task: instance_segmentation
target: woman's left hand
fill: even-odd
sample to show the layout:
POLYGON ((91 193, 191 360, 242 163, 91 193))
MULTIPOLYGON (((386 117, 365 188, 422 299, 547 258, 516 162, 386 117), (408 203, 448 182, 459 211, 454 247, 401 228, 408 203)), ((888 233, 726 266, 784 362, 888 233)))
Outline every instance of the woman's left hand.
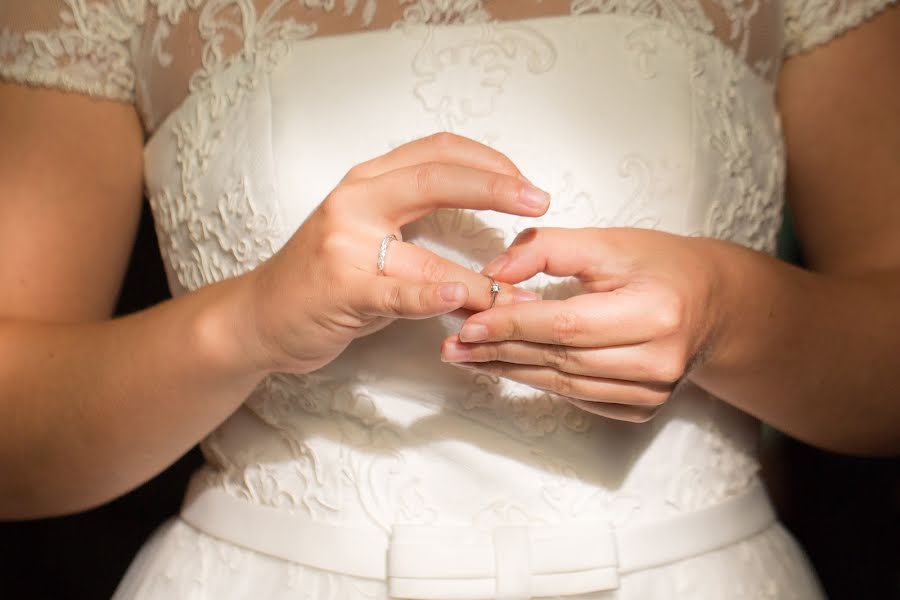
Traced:
POLYGON ((652 230, 627 228, 543 229, 524 230, 507 250, 488 265, 482 272, 500 282, 516 284, 542 272, 555 276, 575 276, 581 281, 586 293, 563 300, 547 300, 492 308, 469 317, 458 334, 445 339, 442 349, 442 360, 513 380, 565 396, 584 410, 611 418, 637 422, 648 421, 669 398, 674 389, 707 354, 721 327, 720 277, 714 257, 717 240, 679 236, 652 230))

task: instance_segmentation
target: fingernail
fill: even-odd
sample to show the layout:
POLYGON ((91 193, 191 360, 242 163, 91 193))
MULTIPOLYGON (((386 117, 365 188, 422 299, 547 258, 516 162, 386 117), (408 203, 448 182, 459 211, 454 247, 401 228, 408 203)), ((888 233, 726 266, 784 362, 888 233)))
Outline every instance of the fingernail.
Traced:
POLYGON ((439 294, 442 300, 449 303, 455 303, 462 302, 465 298, 465 292, 463 287, 461 284, 451 283, 446 284, 439 285, 439 294))
POLYGON ((488 329, 486 326, 479 324, 465 324, 459 332, 459 340, 465 342, 479 342, 487 339, 488 335, 488 329))
POLYGON ((516 302, 528 302, 541 300, 542 296, 534 292, 517 288, 514 288, 512 293, 513 297, 516 302))
POLYGON ((471 360, 472 351, 459 345, 447 345, 444 350, 441 357, 444 362, 459 362, 471 360))
POLYGON ((509 257, 505 254, 501 254, 488 263, 482 270, 481 273, 489 277, 493 277, 503 269, 509 261, 509 257))
POLYGON ((469 371, 481 371, 478 368, 468 363, 460 362, 450 362, 449 364, 454 367, 464 370, 469 371))
POLYGON ((548 193, 533 186, 523 186, 519 195, 519 201, 528 208, 538 209, 542 209, 546 208, 550 201, 550 197, 548 193))

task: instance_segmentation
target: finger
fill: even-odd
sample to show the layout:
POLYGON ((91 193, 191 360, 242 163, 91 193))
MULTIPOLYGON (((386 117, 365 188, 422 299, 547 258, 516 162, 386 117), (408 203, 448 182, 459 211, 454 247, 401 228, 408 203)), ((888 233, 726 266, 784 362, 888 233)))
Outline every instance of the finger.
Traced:
POLYGON ((573 399, 648 407, 656 407, 668 400, 674 386, 668 385, 604 379, 564 373, 551 368, 496 362, 489 363, 459 363, 460 366, 513 380, 533 387, 551 392, 573 399))
POLYGON ((385 173, 425 162, 436 162, 454 164, 507 175, 513 177, 524 179, 520 171, 506 155, 488 146, 465 137, 445 132, 441 132, 406 143, 378 157, 355 166, 344 179, 346 183, 376 177, 385 173))
POLYGON ((578 276, 593 268, 602 250, 597 228, 543 228, 529 228, 521 232, 510 245, 505 252, 495 258, 483 268, 482 273, 509 282, 523 281, 540 272, 558 276, 578 276))
POLYGON ((500 306, 474 315, 465 322, 459 333, 460 340, 467 343, 480 342, 523 341, 577 347, 604 347, 637 344, 674 333, 677 326, 668 312, 651 306, 642 297, 624 292, 614 291, 579 295, 565 300, 547 300, 510 306, 500 306))
POLYGON ((573 276, 590 283, 590 291, 610 291, 623 286, 627 283, 623 275, 628 272, 631 258, 623 255, 607 240, 611 237, 610 229, 587 228, 529 228, 520 233, 506 251, 493 259, 482 269, 483 273, 498 280, 514 284, 528 279, 541 272, 555 276, 573 276))
POLYGON ((459 341, 458 336, 454 335, 445 339, 441 349, 442 360, 446 362, 500 362, 547 367, 570 374, 599 378, 663 384, 676 384, 683 375, 683 364, 667 356, 659 357, 652 343, 598 348, 584 348, 519 341, 468 344, 459 341))
POLYGON ((355 212, 365 212, 385 219, 389 228, 394 229, 423 217, 439 208, 455 208, 479 210, 490 210, 523 216, 540 216, 548 209, 550 197, 547 193, 511 176, 458 165, 432 162, 403 168, 338 188, 355 212))
POLYGON ((593 414, 611 419, 636 423, 645 423, 653 418, 659 411, 661 407, 647 407, 611 404, 600 402, 593 402, 574 399, 570 401, 574 406, 593 414))
POLYGON ((463 306, 468 298, 468 289, 461 282, 421 283, 411 282, 388 276, 372 276, 369 283, 365 287, 365 292, 356 304, 358 309, 366 315, 393 318, 422 319, 449 313, 463 306))
MULTIPOLYGON (((385 262, 384 274, 389 276, 408 281, 435 283, 446 281, 462 282, 469 290, 468 300, 463 307, 476 312, 488 309, 493 301, 490 286, 491 280, 487 277, 417 246, 405 242, 395 241, 390 244, 385 262)), ((538 300, 540 296, 534 292, 518 289, 508 284, 501 284, 500 292, 496 296, 495 306, 538 300)))

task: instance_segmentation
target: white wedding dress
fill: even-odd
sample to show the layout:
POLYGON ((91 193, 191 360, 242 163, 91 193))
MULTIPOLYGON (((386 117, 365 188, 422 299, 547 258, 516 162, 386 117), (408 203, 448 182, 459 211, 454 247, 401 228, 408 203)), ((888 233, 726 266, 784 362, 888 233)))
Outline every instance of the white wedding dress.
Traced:
MULTIPOLYGON (((145 181, 172 290, 175 296, 256 267, 278 249, 350 167, 412 139, 446 129, 485 142, 508 154, 529 178, 552 194, 550 212, 540 219, 445 209, 405 229, 407 239, 477 269, 497 254, 526 226, 634 226, 724 239, 772 253, 782 211, 785 160, 773 86, 783 59, 830 39, 882 10, 891 0, 29 0, 0 6, 0 75, 7 79, 137 103, 147 132, 145 181)), ((641 599, 821 598, 821 592, 801 550, 776 521, 757 481, 757 422, 697 388, 687 385, 647 424, 629 424, 592 416, 545 392, 441 364, 438 345, 460 322, 450 318, 402 322, 355 343, 331 365, 307 376, 274 376, 263 382, 240 410, 202 443, 207 465, 194 477, 182 515, 163 526, 141 551, 116 593, 116 599, 267 599, 504 598, 641 599)), ((539 276, 522 285, 552 298, 579 292, 571 280, 539 276)))

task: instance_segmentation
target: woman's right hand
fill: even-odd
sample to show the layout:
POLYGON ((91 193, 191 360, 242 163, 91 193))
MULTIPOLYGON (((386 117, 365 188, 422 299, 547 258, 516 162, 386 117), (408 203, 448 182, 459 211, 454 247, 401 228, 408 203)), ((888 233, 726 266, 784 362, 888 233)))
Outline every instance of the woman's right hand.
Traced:
MULTIPOLYGON (((491 303, 488 278, 402 240, 399 228, 442 208, 490 210, 523 216, 540 216, 548 209, 549 195, 531 185, 506 156, 478 142, 443 132, 408 143, 384 155, 354 167, 314 211, 276 255, 248 275, 253 284, 252 316, 262 352, 264 370, 304 373, 318 369, 335 359, 354 339, 378 331, 397 318, 420 319, 448 313, 458 309, 485 310, 491 303), (392 233, 398 238, 389 245, 383 274, 377 274, 376 262, 382 239, 392 233)), ((497 304, 537 299, 535 294, 503 284, 497 304)))

